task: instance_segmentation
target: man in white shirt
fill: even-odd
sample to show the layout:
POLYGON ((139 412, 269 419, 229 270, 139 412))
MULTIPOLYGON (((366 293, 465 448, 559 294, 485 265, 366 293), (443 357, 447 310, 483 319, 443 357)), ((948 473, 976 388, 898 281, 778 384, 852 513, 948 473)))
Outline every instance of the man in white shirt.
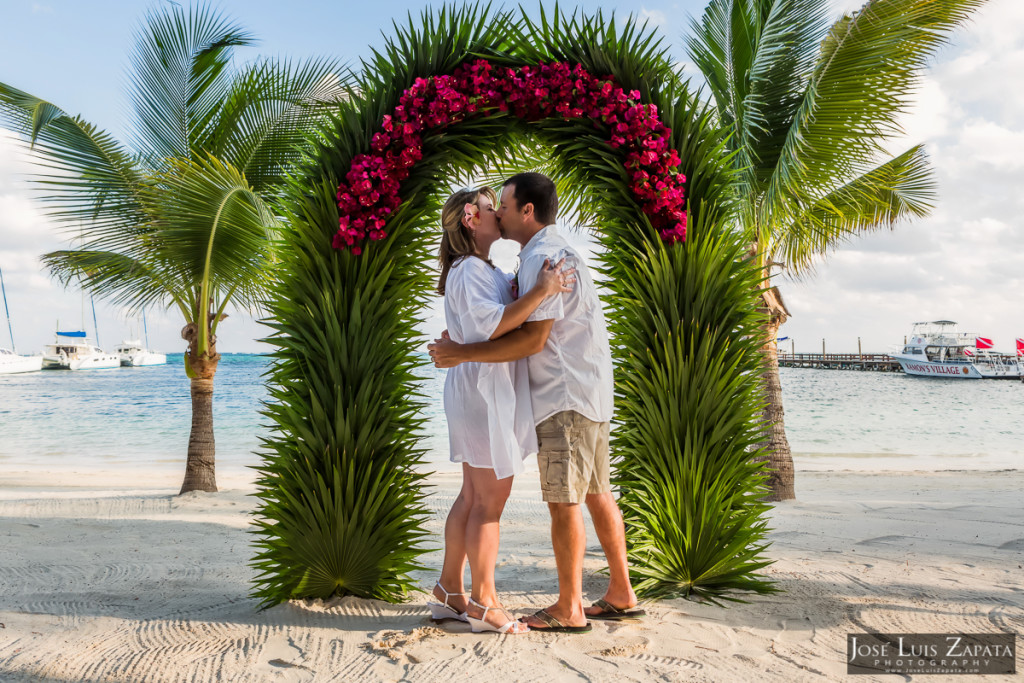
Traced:
POLYGON ((552 538, 559 578, 559 601, 525 620, 531 629, 578 633, 591 629, 588 618, 615 619, 643 616, 629 580, 623 519, 611 490, 608 437, 613 404, 612 364, 605 318, 591 275, 580 255, 560 236, 556 228, 557 198, 553 181, 538 173, 521 173, 505 181, 497 214, 502 236, 522 244, 518 276, 520 292, 529 291, 546 259, 554 263, 564 257, 566 268, 576 268, 577 283, 573 291, 546 299, 521 327, 494 341, 460 345, 445 338, 427 346, 437 367, 452 367, 463 362, 506 362, 528 357, 531 395, 539 445, 538 461, 544 500, 548 502, 552 520, 552 538), (580 504, 586 502, 610 569, 610 582, 604 597, 586 609, 582 603, 582 570, 585 547, 585 531, 580 504))

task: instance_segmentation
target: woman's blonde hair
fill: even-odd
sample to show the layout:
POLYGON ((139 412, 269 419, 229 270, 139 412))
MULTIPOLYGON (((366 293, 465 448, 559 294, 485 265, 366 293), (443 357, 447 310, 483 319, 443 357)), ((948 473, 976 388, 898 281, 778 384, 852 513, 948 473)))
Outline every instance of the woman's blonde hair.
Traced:
POLYGON ((455 261, 461 258, 475 255, 476 245, 472 232, 462 223, 465 204, 477 204, 481 196, 486 196, 494 205, 498 201, 496 192, 487 185, 476 189, 465 189, 455 192, 444 204, 441 213, 442 236, 439 251, 440 276, 437 291, 439 295, 444 295, 446 281, 450 270, 455 261))

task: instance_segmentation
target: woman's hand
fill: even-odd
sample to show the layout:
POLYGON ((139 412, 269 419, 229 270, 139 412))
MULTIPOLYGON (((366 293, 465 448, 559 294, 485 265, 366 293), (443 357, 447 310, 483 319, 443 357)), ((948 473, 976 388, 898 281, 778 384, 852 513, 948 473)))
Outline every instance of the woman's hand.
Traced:
MULTIPOLYGON (((534 285, 528 292, 522 293, 519 298, 505 306, 499 323, 492 333, 489 339, 494 340, 518 328, 528 321, 528 317, 549 297, 564 292, 571 292, 576 282, 575 267, 562 271, 565 261, 564 257, 552 268, 549 258, 545 260, 534 285)), ((513 359, 518 359, 537 351, 530 351, 513 359)), ((436 367, 448 367, 439 365, 436 367)), ((441 345, 442 350, 446 347, 441 345)))
POLYGON ((535 287, 544 293, 546 297, 563 292, 571 292, 576 281, 575 268, 563 269, 565 261, 564 257, 552 267, 550 259, 546 259, 539 273, 535 287))

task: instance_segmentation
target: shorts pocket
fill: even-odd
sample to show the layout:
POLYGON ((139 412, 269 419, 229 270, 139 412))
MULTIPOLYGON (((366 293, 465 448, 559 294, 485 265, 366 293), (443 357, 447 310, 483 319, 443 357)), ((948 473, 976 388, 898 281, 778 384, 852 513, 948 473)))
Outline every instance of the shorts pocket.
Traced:
POLYGON ((569 430, 556 426, 546 429, 537 429, 538 447, 540 451, 566 451, 571 450, 571 440, 569 430))
POLYGON ((565 492, 568 487, 568 478, 569 464, 571 452, 567 450, 548 450, 539 454, 538 459, 542 489, 551 492, 565 492))

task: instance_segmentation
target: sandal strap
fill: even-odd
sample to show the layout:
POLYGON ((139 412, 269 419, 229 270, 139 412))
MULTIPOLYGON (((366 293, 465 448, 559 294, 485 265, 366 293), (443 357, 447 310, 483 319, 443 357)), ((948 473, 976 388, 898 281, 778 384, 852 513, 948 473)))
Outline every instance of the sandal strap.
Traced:
POLYGON ((618 608, 612 605, 602 598, 597 600, 593 605, 599 608, 605 613, 620 614, 624 614, 627 610, 618 608))
POLYGON ((544 609, 543 609, 536 612, 532 617, 542 622, 547 626, 555 628, 562 628, 565 626, 544 609))
POLYGON ((457 596, 464 596, 468 593, 450 593, 442 586, 438 580, 435 585, 446 595, 443 604, 446 608, 451 609, 455 611, 448 603, 449 598, 454 595, 457 596))
POLYGON ((469 598, 470 603, 479 608, 484 610, 484 612, 479 619, 483 622, 485 620, 488 612, 493 609, 500 611, 509 619, 509 623, 517 620, 503 607, 486 606, 477 602, 473 599, 469 598))
POLYGON ((469 601, 472 605, 484 610, 483 614, 481 615, 480 620, 482 621, 486 620, 487 613, 493 608, 474 601, 470 596, 469 601))

